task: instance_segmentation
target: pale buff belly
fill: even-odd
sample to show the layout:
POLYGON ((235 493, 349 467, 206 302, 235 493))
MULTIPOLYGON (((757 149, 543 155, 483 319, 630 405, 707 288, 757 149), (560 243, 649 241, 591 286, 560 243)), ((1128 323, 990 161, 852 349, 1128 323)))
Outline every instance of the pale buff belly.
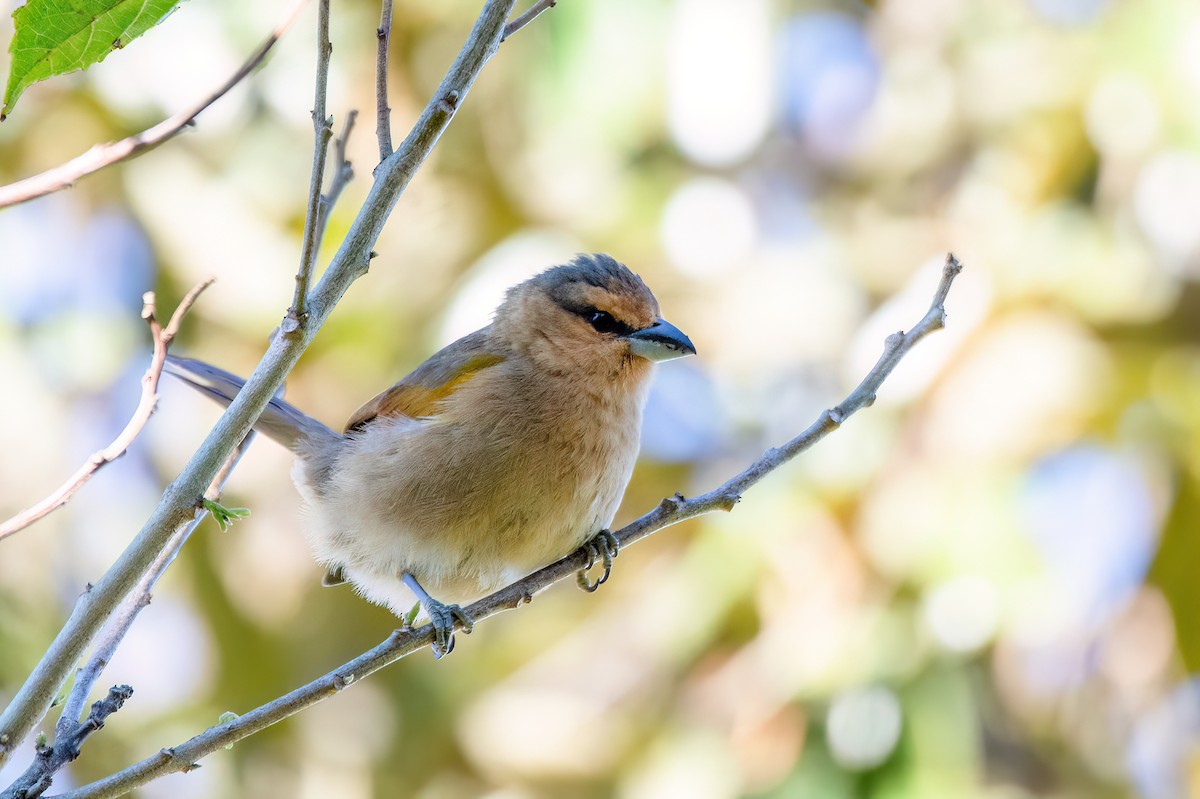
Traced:
POLYGON ((411 608, 416 598, 399 582, 402 573, 411 572, 432 596, 446 602, 469 602, 573 551, 611 522, 632 471, 638 448, 637 426, 630 426, 628 414, 609 423, 601 412, 593 420, 608 435, 564 436, 551 427, 537 437, 528 432, 517 442, 499 427, 484 432, 440 423, 394 420, 373 426, 357 439, 349 440, 325 473, 321 491, 315 489, 313 470, 303 461, 294 475, 308 506, 308 533, 318 561, 338 565, 363 596, 400 614, 411 608))

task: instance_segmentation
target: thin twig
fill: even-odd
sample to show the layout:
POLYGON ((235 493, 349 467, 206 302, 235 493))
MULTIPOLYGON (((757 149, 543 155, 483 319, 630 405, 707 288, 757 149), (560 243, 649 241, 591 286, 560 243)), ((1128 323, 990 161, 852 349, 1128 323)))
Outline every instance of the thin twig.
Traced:
POLYGON ((502 42, 527 25, 541 14, 557 5, 557 0, 538 0, 531 7, 507 24, 506 25, 501 40, 502 42))
POLYGON ((23 774, 0 795, 0 799, 34 799, 41 796, 51 786, 54 774, 68 763, 78 758, 83 744, 92 733, 102 728, 108 717, 119 710, 134 691, 129 685, 118 685, 111 688, 106 698, 94 703, 87 718, 72 725, 69 733, 58 738, 53 746, 39 742, 33 762, 23 774))
POLYGON ((319 0, 317 24, 317 60, 313 110, 311 114, 314 131, 314 151, 300 265, 295 278, 295 291, 293 301, 280 327, 283 334, 293 334, 300 328, 306 317, 305 303, 319 249, 319 236, 318 232, 323 179, 328 149, 328 142, 332 135, 332 119, 326 115, 326 102, 330 62, 332 50, 329 34, 330 0, 319 0))
MULTIPOLYGON (((208 511, 200 509, 194 518, 181 526, 167 548, 163 551, 122 604, 100 637, 92 655, 86 664, 77 671, 76 678, 55 728, 55 743, 53 747, 39 746, 34 761, 26 772, 4 793, 0 795, 0 799, 33 799, 49 788, 57 771, 78 757, 85 736, 80 735, 81 731, 91 732, 99 728, 90 726, 101 703, 96 703, 89 718, 81 720, 82 710, 93 688, 142 610, 150 604, 154 588, 190 536, 206 516, 208 511)), ((243 442, 231 455, 205 494, 207 499, 217 500, 229 476, 252 442, 255 434, 251 432, 243 442)), ((113 702, 113 695, 111 691, 107 702, 113 702)))
MULTIPOLYGON (((52 799, 110 799, 166 774, 194 769, 199 759, 284 719, 336 693, 376 671, 433 643, 433 627, 398 629, 377 646, 323 676, 275 700, 158 753, 111 776, 57 796, 52 799)), ((921 338, 945 326, 944 302, 953 281, 962 267, 952 254, 947 257, 932 304, 922 319, 911 330, 888 335, 882 356, 858 386, 838 406, 824 411, 805 431, 781 447, 771 449, 743 471, 714 490, 689 500, 678 494, 661 502, 659 506, 613 534, 623 547, 673 524, 718 510, 731 511, 747 489, 833 431, 858 410, 872 403, 880 386, 903 358, 921 338)), ((494 614, 519 607, 538 592, 586 567, 596 557, 584 548, 470 605, 465 611, 476 623, 494 614)))
POLYGON ((353 165, 347 156, 347 144, 358 115, 357 110, 349 110, 342 133, 335 141, 334 153, 335 157, 334 171, 327 191, 321 196, 315 237, 318 250, 323 239, 331 212, 345 187, 354 177, 353 165))
POLYGON ((381 163, 393 154, 390 121, 390 111, 388 89, 388 69, 390 38, 392 28, 393 0, 382 0, 380 25, 377 30, 376 93, 377 136, 381 163))
MULTIPOLYGON (((21 790, 11 795, 23 799, 39 796, 51 785, 54 774, 67 763, 77 758, 85 736, 80 736, 81 730, 94 731, 88 724, 96 715, 97 702, 89 719, 81 720, 82 710, 92 690, 141 611, 150 604, 153 589, 189 537, 208 512, 200 510, 193 519, 181 526, 169 545, 146 572, 133 591, 128 595, 99 639, 91 658, 76 672, 76 679, 66 700, 55 730, 55 745, 51 748, 39 747, 38 755, 27 771, 8 791, 19 785, 21 790), (43 756, 43 750, 55 752, 57 756, 43 756)), ((180 303, 160 337, 168 343, 174 338, 187 311, 210 281, 193 288, 180 303)), ((209 488, 206 497, 216 500, 230 474, 254 438, 253 431, 230 457, 209 488)), ((7 791, 0 799, 8 799, 7 791)), ((114 698, 110 691, 109 702, 114 698)))
POLYGON ((34 669, 0 715, 0 767, 41 720, 75 664, 123 600, 172 539, 179 525, 194 516, 196 503, 225 460, 250 429, 349 287, 367 271, 374 245, 399 198, 453 118, 483 68, 497 50, 504 25, 516 0, 484 0, 483 7, 457 58, 404 141, 379 168, 370 191, 333 259, 307 298, 308 319, 297 336, 274 336, 257 368, 175 480, 165 490, 157 506, 119 558, 80 600, 34 669))
POLYGON ((0 208, 16 205, 72 186, 78 180, 113 164, 133 158, 155 148, 173 137, 192 124, 196 117, 227 93, 250 74, 262 61, 299 15, 308 0, 296 0, 284 19, 267 38, 221 86, 197 104, 166 119, 154 126, 121 140, 94 146, 83 154, 65 163, 37 175, 0 187, 0 208))
POLYGON ((153 349, 150 365, 142 378, 142 388, 139 404, 123 430, 107 447, 92 454, 79 469, 58 488, 41 501, 0 524, 0 540, 16 533, 48 515, 69 501, 73 495, 87 483, 98 470, 122 456, 140 433, 157 407, 159 382, 169 346, 177 333, 184 317, 201 292, 213 283, 214 278, 209 278, 194 287, 179 303, 167 326, 163 328, 157 318, 154 292, 145 292, 142 316, 150 327, 153 349))
POLYGON ((169 346, 177 335, 182 324, 184 316, 188 313, 201 294, 216 281, 216 277, 209 277, 196 284, 184 296, 176 307, 161 335, 165 345, 169 346))
MULTIPOLYGON (((154 588, 190 536, 208 514, 201 507, 194 518, 181 525, 172 540, 139 581, 136 587, 125 599, 105 630, 99 637, 91 657, 86 664, 77 671, 75 682, 67 698, 56 728, 56 738, 61 739, 71 734, 72 725, 77 723, 89 694, 142 610, 150 604, 154 588)), ((252 431, 237 449, 232 453, 205 493, 205 499, 219 500, 226 481, 256 436, 252 431)))

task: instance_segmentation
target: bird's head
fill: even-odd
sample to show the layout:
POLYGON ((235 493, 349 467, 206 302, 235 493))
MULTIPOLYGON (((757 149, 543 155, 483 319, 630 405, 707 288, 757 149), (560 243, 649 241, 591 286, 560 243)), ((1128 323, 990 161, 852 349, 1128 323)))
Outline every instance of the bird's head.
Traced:
POLYGON ((510 289, 496 314, 495 327, 511 346, 535 359, 545 369, 566 371, 583 369, 590 374, 644 373, 652 363, 695 354, 695 348, 684 333, 660 317, 658 302, 640 277, 608 255, 579 255, 569 263, 549 269, 510 289))

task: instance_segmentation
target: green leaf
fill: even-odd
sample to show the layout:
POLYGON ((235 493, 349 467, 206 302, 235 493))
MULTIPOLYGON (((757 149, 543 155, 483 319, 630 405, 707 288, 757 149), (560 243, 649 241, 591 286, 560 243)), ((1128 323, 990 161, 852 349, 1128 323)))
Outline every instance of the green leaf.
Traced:
MULTIPOLYGON (((221 724, 225 724, 236 720, 240 717, 238 714, 231 711, 225 711, 219 716, 218 723, 221 724)), ((230 743, 223 747, 227 750, 231 750, 235 744, 230 743)))
POLYGON ((177 6, 180 0, 30 0, 14 12, 14 34, 10 47, 12 59, 0 120, 7 115, 25 89, 36 82, 53 76, 83 69, 102 60, 112 51, 121 48, 159 23, 177 6))
POLYGON ((231 524, 239 519, 249 516, 251 512, 249 509, 240 507, 226 507, 215 501, 205 498, 202 502, 204 509, 210 512, 222 531, 226 531, 231 524))

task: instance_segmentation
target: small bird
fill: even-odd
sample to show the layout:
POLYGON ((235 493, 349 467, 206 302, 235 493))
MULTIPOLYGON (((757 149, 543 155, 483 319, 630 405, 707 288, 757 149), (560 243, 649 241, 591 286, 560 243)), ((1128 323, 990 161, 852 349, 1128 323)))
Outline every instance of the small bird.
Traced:
MULTIPOLYGON (((360 407, 340 434, 280 399, 273 399, 254 427, 297 454, 292 477, 307 506, 307 531, 317 560, 327 568, 324 585, 350 582, 361 595, 412 621, 417 601, 435 628, 435 656, 452 651, 456 620, 469 633, 473 622, 457 603, 481 597, 585 545, 605 563, 604 575, 593 583, 580 571, 580 586, 591 591, 607 578, 617 544, 607 528, 614 516, 638 454, 642 414, 654 363, 696 353, 686 334, 660 317, 658 302, 640 277, 609 256, 594 253, 551 268, 509 289, 491 324, 443 348, 407 376, 360 407)), ((245 381, 202 362, 171 357, 167 371, 227 406, 245 381)))

